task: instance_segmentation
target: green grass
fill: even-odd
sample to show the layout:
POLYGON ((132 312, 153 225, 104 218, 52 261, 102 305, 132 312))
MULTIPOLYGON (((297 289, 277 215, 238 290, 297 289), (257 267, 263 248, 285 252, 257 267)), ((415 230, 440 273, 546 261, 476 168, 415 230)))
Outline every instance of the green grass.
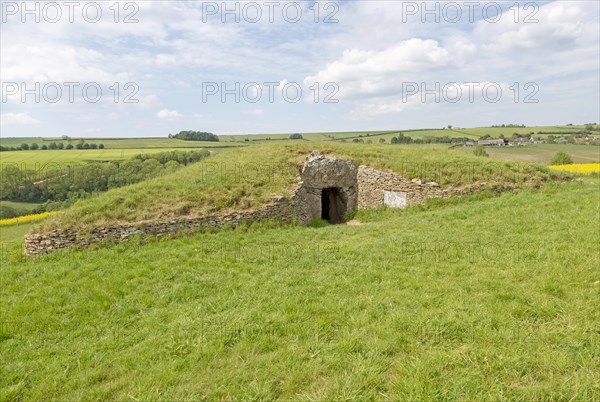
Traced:
POLYGON ((46 150, 24 151, 16 151, 0 152, 0 158, 3 168, 10 166, 17 166, 22 169, 36 169, 63 163, 70 164, 97 161, 116 161, 129 159, 136 155, 156 153, 179 150, 183 148, 141 148, 139 149, 120 149, 86 150, 46 150))
POLYGON ((39 222, 30 222, 32 223, 18 224, 6 226, 0 226, 0 244, 9 244, 21 246, 24 240, 24 235, 31 231, 39 222))
POLYGON ((428 400, 592 401, 600 399, 598 292, 600 288, 598 179, 586 179, 584 183, 551 183, 539 191, 529 190, 495 197, 402 210, 371 210, 357 213, 361 226, 242 228, 185 238, 80 251, 67 251, 22 261, 6 253, 1 270, 1 393, 3 400, 428 400))
POLYGON ((210 158, 156 179, 109 191, 98 196, 79 201, 66 211, 48 220, 42 230, 61 229, 69 228, 84 231, 94 226, 113 224, 119 222, 139 222, 153 220, 164 220, 182 216, 200 216, 213 212, 256 208, 266 203, 273 195, 288 195, 296 184, 299 172, 306 157, 312 149, 318 149, 324 153, 353 159, 356 165, 367 165, 377 168, 393 170, 406 177, 437 181, 440 185, 451 184, 455 185, 483 181, 491 185, 509 180, 514 182, 533 181, 542 181, 565 174, 546 171, 541 167, 520 165, 513 163, 492 161, 434 145, 412 146, 397 146, 354 144, 283 141, 226 150, 210 158))
POLYGON ((0 205, 18 209, 18 210, 31 211, 39 207, 42 204, 32 203, 17 202, 7 201, 0 201, 0 205))

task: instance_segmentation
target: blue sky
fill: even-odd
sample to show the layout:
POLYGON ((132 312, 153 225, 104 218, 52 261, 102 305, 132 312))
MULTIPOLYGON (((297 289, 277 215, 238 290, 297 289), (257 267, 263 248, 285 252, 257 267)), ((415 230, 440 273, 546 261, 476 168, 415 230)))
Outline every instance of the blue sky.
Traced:
POLYGON ((22 2, 2 2, 0 49, 2 91, 1 136, 53 136, 62 135, 96 137, 161 136, 190 129, 224 134, 375 130, 442 127, 449 124, 464 127, 509 123, 535 125, 600 122, 600 13, 598 1, 520 2, 480 2, 469 10, 467 2, 428 2, 426 11, 421 1, 226 2, 229 10, 240 10, 224 16, 224 2, 173 1, 165 2, 80 2, 73 10, 71 22, 64 2, 56 2, 61 18, 44 2, 31 2, 26 5, 33 13, 24 15, 22 2), (85 84, 102 88, 102 95, 95 104, 81 95, 85 84), (208 90, 223 86, 232 91, 223 100, 220 93, 205 95, 208 90), (34 90, 40 85, 40 102, 31 94, 22 99, 22 89, 34 90), (65 83, 75 83, 72 101, 65 83), (63 94, 52 103, 57 85, 63 94), (103 12, 94 23, 97 5, 103 12), (127 94, 137 104, 124 102, 127 94), (270 87, 274 90, 274 100, 269 99, 270 87), (335 103, 323 102, 327 94, 335 103), (298 87, 303 95, 294 99, 298 87), (503 15, 495 15, 499 4, 503 15), (319 87, 318 103, 313 98, 319 87), (458 5, 461 17, 454 13, 458 5), (120 95, 115 103, 116 87, 120 95), (115 23, 115 9, 120 11, 115 23))

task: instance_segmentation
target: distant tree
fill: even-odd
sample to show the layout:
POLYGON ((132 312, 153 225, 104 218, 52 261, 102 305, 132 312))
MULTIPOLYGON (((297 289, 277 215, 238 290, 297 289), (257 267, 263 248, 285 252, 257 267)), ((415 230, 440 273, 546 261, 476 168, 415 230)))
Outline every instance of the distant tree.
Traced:
POLYGON ((169 133, 168 136, 168 138, 171 138, 169 139, 173 138, 173 134, 169 133))
POLYGON ((70 140, 70 137, 66 135, 64 135, 61 137, 63 140, 68 140, 66 141, 70 140))
POLYGON ((386 139, 384 138, 380 138, 379 141, 379 143, 386 143, 386 139))
POLYGON ((409 144, 414 142, 413 138, 409 136, 405 136, 401 131, 398 136, 399 137, 392 137, 391 142, 393 144, 409 144))
POLYGON ((105 148, 104 143, 103 145, 102 143, 98 145, 99 150, 100 149, 104 149, 105 148))
POLYGON ((560 165, 573 164, 573 160, 569 154, 563 151, 560 151, 555 154, 551 161, 551 165, 560 165))
POLYGON ((453 126, 452 125, 448 125, 447 127, 448 129, 452 129, 453 126))
POLYGON ((24 143, 22 144, 21 144, 20 148, 23 150, 29 150, 29 145, 24 143))
POLYGON ((98 148, 97 144, 93 143, 91 145, 90 143, 90 148, 92 149, 96 149, 98 148))
POLYGON ((48 146, 44 144, 45 145, 42 145, 41 149, 43 150, 47 150, 48 148, 48 146))
POLYGON ((83 149, 90 149, 90 144, 88 143, 84 143, 83 145, 83 149))
POLYGON ((59 142, 61 143, 58 143, 58 149, 62 149, 60 150, 64 149, 65 146, 63 142, 59 142))
POLYGON ((181 131, 177 134, 173 135, 172 138, 175 138, 188 141, 209 141, 218 142, 219 140, 218 136, 214 135, 213 133, 207 132, 200 132, 188 130, 189 131, 181 131))
POLYGON ((49 144, 48 148, 54 150, 58 149, 58 146, 56 142, 53 142, 49 144))
POLYGON ((303 139, 303 137, 302 135, 298 133, 294 133, 289 136, 289 139, 294 140, 299 140, 303 139))
POLYGON ((70 144, 70 143, 66 145, 65 149, 69 150, 74 148, 72 144, 70 144))
POLYGON ((485 157, 489 157, 489 155, 486 151, 484 147, 481 145, 479 145, 475 147, 474 151, 473 151, 476 156, 485 157))
POLYGON ((37 143, 32 143, 30 147, 31 150, 35 150, 39 149, 39 147, 37 143))
MULTIPOLYGON (((84 145, 81 143, 77 143, 75 147, 77 149, 83 149, 84 145)), ((71 145, 70 143, 69 145, 71 145)))

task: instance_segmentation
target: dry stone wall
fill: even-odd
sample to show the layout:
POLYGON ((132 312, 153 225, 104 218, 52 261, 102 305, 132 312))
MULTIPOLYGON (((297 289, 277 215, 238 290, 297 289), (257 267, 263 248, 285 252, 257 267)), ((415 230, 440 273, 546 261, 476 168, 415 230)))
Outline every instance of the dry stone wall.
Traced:
POLYGON ((376 207, 384 205, 384 196, 386 191, 402 192, 406 193, 406 206, 414 205, 423 203, 425 200, 433 198, 442 198, 459 197, 475 193, 486 190, 490 190, 498 192, 508 191, 517 188, 517 184, 508 182, 500 183, 473 182, 465 185, 441 187, 437 182, 423 182, 419 179, 410 180, 392 172, 388 172, 375 169, 365 166, 358 167, 358 209, 363 209, 376 207))
POLYGON ((435 182, 422 183, 419 179, 410 180, 391 172, 387 172, 367 167, 361 165, 358 169, 358 185, 359 189, 358 200, 358 208, 361 209, 377 207, 384 204, 384 191, 388 191, 405 192, 407 196, 407 206, 418 204, 429 198, 445 198, 451 195, 449 191, 443 189, 435 182))
POLYGON ((60 249, 76 246, 86 247, 98 242, 124 241, 134 236, 138 236, 143 238, 151 236, 159 236, 183 230, 190 230, 203 227, 234 227, 242 223, 270 220, 275 220, 283 222, 291 222, 295 217, 292 201, 284 197, 277 197, 273 202, 258 210, 210 215, 202 217, 177 219, 159 222, 149 222, 137 224, 122 224, 95 228, 89 233, 81 234, 56 230, 43 234, 29 234, 25 236, 25 245, 24 254, 32 255, 50 252, 60 249))

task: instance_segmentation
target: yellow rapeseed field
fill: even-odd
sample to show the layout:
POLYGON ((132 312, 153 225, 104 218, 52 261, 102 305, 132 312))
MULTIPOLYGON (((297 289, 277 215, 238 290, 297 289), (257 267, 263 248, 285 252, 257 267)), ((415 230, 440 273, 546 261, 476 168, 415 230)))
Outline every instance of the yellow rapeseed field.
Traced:
POLYGON ((588 164, 578 164, 558 165, 548 166, 552 169, 557 170, 562 170, 579 173, 586 174, 596 173, 600 172, 600 163, 592 163, 588 164))
POLYGON ((32 214, 13 218, 5 219, 0 219, 0 226, 5 226, 17 224, 26 223, 37 221, 45 218, 49 216, 57 214, 57 212, 45 212, 37 214, 32 214))

